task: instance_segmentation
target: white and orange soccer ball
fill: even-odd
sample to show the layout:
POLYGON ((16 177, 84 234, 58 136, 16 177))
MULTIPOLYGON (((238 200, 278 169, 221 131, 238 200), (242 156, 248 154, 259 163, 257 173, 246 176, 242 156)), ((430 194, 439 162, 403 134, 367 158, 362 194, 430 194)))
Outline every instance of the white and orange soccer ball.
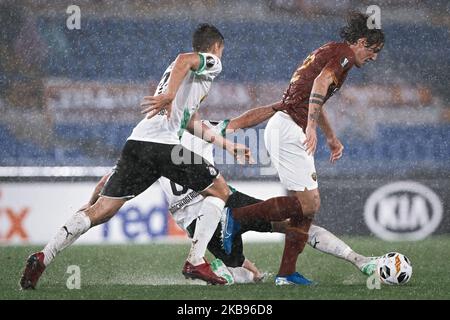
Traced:
POLYGON ((412 266, 410 260, 404 255, 400 253, 396 252, 390 252, 378 259, 377 266, 377 272, 380 278, 381 282, 386 284, 393 285, 402 285, 407 283, 411 279, 412 273, 412 266))

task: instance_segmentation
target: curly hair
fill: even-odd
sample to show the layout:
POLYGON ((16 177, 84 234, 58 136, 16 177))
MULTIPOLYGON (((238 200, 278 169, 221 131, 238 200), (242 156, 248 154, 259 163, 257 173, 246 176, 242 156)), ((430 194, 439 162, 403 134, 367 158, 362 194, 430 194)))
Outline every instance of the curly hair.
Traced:
POLYGON ((347 20, 347 26, 343 27, 340 31, 340 36, 344 39, 351 44, 357 43, 358 39, 365 38, 367 39, 367 47, 384 44, 384 32, 380 29, 369 29, 367 25, 368 15, 355 11, 349 13, 347 20))

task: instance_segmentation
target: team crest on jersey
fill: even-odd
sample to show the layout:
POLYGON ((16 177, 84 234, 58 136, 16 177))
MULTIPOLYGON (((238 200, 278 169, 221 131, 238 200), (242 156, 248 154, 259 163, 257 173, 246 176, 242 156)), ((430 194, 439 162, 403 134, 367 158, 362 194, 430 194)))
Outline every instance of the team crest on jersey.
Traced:
POLYGON ((317 181, 317 176, 316 172, 313 172, 311 175, 312 179, 315 181, 317 181))
POLYGON ((215 60, 214 58, 209 56, 209 57, 206 58, 206 67, 209 68, 213 67, 215 64, 215 60))
POLYGON ((345 56, 344 58, 342 58, 340 63, 343 68, 347 65, 349 61, 348 60, 345 56))

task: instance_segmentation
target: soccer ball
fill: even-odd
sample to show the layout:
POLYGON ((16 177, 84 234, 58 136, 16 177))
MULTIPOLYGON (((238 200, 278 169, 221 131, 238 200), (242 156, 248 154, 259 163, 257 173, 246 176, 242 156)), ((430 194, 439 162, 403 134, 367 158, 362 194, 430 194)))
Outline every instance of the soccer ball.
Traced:
POLYGON ((407 257, 400 253, 396 252, 391 252, 386 254, 379 259, 377 263, 377 272, 380 278, 381 282, 386 284, 393 285, 402 285, 407 283, 411 279, 412 273, 412 266, 410 261, 407 257))

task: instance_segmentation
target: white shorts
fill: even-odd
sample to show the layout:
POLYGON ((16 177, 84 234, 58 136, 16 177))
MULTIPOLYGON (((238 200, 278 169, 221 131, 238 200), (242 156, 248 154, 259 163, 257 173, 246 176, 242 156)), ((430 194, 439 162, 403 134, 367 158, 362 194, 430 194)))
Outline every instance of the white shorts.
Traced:
POLYGON ((278 173, 281 182, 288 190, 295 191, 299 191, 312 190, 318 188, 317 177, 314 162, 314 157, 307 154, 305 147, 303 144, 306 138, 305 134, 300 126, 295 123, 289 115, 283 112, 277 112, 269 121, 266 127, 265 134, 265 146, 270 155, 271 161, 278 173))

